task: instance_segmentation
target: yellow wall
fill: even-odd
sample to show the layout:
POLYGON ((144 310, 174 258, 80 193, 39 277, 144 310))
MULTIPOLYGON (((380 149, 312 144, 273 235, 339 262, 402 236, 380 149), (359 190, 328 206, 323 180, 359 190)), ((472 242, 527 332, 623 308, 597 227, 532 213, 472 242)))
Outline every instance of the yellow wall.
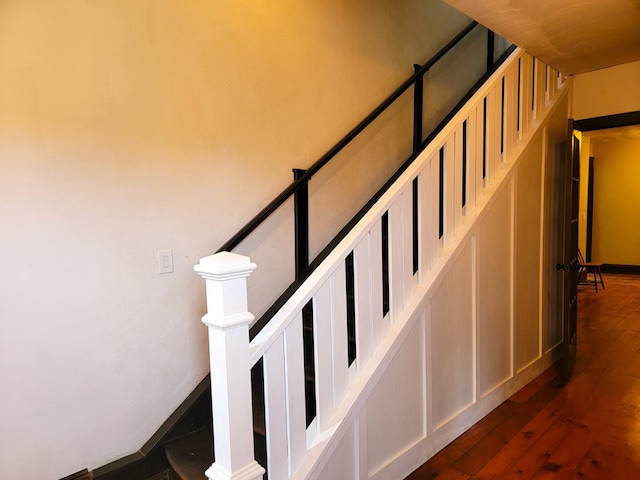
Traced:
POLYGON ((593 256, 592 260, 596 262, 627 265, 640 265, 640 190, 637 185, 640 174, 640 139, 619 139, 615 141, 599 142, 593 139, 593 148, 595 179, 594 186, 593 256))
MULTIPOLYGON (((412 64, 426 60, 470 21, 437 0, 370 1, 342 0, 313 1, 161 0, 5 0, 0 3, 0 261, 0 377, 3 387, 0 445, 0 478, 42 479, 59 478, 86 467, 94 468, 136 451, 208 372, 205 331, 199 320, 204 310, 204 284, 191 268, 199 258, 212 253, 291 180, 291 168, 308 166, 414 71, 412 64), (156 251, 173 249, 175 272, 164 275, 157 274, 156 251)), ((431 94, 431 102, 450 94, 454 84, 447 77, 431 94)), ((384 163, 370 152, 371 165, 384 163)), ((359 176, 346 186, 359 186, 359 176)), ((335 200, 326 209, 344 205, 335 200)))
POLYGON ((589 159, 591 151, 591 141, 590 137, 579 132, 575 132, 579 137, 581 141, 580 150, 580 181, 579 186, 580 190, 579 203, 579 220, 578 218, 579 227, 578 238, 579 242, 578 246, 583 255, 586 255, 586 245, 587 231, 586 224, 587 216, 588 194, 589 164, 589 159))
MULTIPOLYGON (((597 153, 595 144, 587 132, 583 137, 581 160, 580 231, 580 247, 586 254, 586 217, 588 172, 587 163, 589 154, 596 157, 596 187, 600 181, 600 189, 594 192, 594 213, 592 255, 592 260, 607 263, 637 264, 637 256, 633 252, 635 235, 631 231, 635 230, 633 222, 619 215, 638 199, 634 189, 622 188, 625 183, 636 177, 625 177, 617 185, 614 176, 619 169, 625 175, 635 175, 634 168, 628 163, 622 165, 620 161, 604 164, 602 159, 598 158, 603 153, 597 153), (608 206, 612 202, 622 208, 609 211, 608 206), (605 176, 600 178, 600 168, 605 168, 605 176)), ((636 111, 640 111, 640 90, 636 87, 640 76, 640 61, 577 75, 574 80, 572 98, 572 118, 583 119, 636 111)), ((605 155, 619 155, 613 151, 634 150, 631 145, 598 145, 597 149, 604 148, 605 155)))

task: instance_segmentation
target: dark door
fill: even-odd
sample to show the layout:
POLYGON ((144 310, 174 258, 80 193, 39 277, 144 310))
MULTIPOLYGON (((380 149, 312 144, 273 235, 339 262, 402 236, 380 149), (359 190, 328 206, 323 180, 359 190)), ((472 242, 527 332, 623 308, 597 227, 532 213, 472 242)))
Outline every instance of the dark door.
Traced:
POLYGON ((564 220, 563 259, 557 266, 562 275, 563 295, 563 347, 562 372, 566 382, 570 378, 577 352, 577 318, 578 246, 579 187, 580 165, 580 137, 576 134, 579 126, 570 118, 568 130, 568 150, 565 165, 564 220))

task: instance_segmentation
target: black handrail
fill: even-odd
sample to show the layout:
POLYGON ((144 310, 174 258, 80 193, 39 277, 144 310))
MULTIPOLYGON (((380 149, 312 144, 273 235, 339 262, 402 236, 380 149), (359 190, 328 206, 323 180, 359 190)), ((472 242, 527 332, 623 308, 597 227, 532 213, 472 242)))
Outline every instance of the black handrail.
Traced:
POLYGON ((218 252, 229 251, 236 247, 244 240, 287 200, 302 188, 306 188, 307 183, 311 177, 340 152, 402 95, 422 78, 424 74, 471 32, 479 23, 474 21, 466 27, 420 68, 416 68, 416 72, 396 90, 371 113, 334 146, 302 174, 298 176, 292 184, 284 190, 275 198, 219 249, 218 252))
POLYGON ((381 196, 406 169, 478 89, 513 50, 515 45, 508 49, 496 61, 494 53, 494 33, 488 30, 487 43, 487 65, 486 72, 464 96, 449 114, 424 138, 422 130, 424 75, 477 26, 478 22, 472 22, 423 65, 414 65, 414 74, 399 87, 359 124, 308 169, 293 169, 294 181, 263 209, 248 223, 217 251, 230 251, 236 247, 288 200, 294 196, 295 279, 249 330, 252 340, 297 289, 381 196), (324 248, 313 259, 309 259, 309 237, 308 184, 313 175, 317 172, 341 151, 413 85, 414 89, 413 152, 403 164, 324 248))
POLYGON ((502 53, 499 58, 494 61, 492 66, 469 90, 456 105, 426 137, 418 146, 418 151, 413 153, 404 163, 369 200, 311 262, 308 268, 303 271, 296 269, 296 278, 260 318, 259 317, 250 329, 250 339, 253 339, 293 294, 338 244, 355 226, 382 196, 404 172, 418 156, 421 151, 435 138, 480 88, 500 65, 512 54, 516 47, 512 45, 502 53))

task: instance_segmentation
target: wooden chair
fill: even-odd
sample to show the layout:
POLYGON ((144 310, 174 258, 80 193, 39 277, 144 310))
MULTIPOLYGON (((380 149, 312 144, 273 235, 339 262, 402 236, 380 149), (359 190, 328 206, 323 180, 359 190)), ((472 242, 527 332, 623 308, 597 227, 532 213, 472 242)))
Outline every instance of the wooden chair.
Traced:
POLYGON ((579 268, 578 273, 578 282, 581 284, 594 285, 596 293, 598 292, 598 283, 602 284, 602 289, 606 288, 605 287, 601 271, 601 263, 585 262, 584 258, 580 250, 578 249, 579 268), (588 280, 589 273, 593 274, 593 281, 588 280), (584 271, 584 280, 581 278, 584 271))

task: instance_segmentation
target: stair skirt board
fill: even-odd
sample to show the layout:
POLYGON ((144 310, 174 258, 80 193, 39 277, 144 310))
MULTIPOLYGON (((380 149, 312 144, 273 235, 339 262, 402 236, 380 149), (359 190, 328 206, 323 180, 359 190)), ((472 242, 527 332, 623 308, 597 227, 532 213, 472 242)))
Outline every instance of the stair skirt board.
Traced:
POLYGON ((83 470, 75 473, 65 477, 59 480, 90 480, 94 479, 90 472, 86 469, 83 470))

